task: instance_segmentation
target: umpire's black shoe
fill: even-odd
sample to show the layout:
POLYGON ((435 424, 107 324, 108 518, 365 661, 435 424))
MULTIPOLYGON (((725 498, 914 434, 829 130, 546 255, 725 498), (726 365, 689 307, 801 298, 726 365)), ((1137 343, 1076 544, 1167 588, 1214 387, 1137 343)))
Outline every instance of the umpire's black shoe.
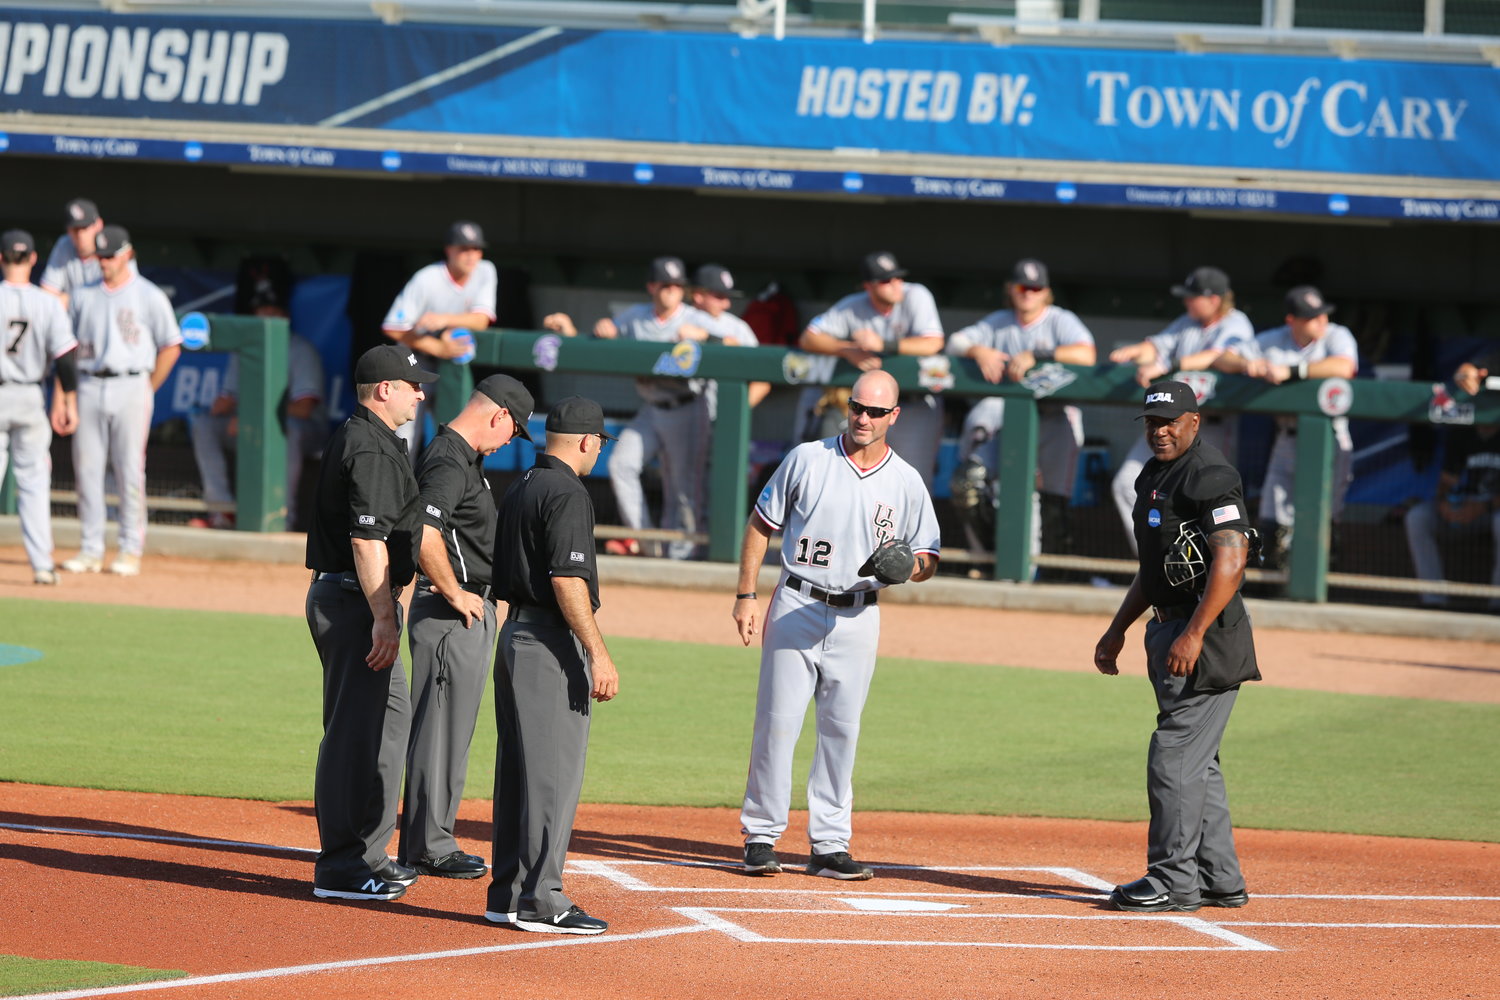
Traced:
POLYGON ((1206 889, 1201 892, 1202 905, 1207 907, 1238 908, 1247 905, 1250 898, 1247 891, 1243 888, 1235 891, 1221 892, 1206 889))
POLYGON ((1115 887, 1108 897, 1110 904, 1121 911, 1140 912, 1161 912, 1172 911, 1193 912, 1201 908, 1202 902, 1198 897, 1156 891, 1148 876, 1133 882, 1115 887))
POLYGON ((775 854, 773 845, 766 843, 750 843, 745 845, 743 870, 748 874, 755 875, 773 875, 781 872, 782 868, 775 854))
POLYGON ((873 871, 870 867, 860 864, 852 859, 848 852, 841 851, 824 855, 812 854, 805 870, 807 875, 833 878, 843 880, 867 880, 873 878, 873 871))
POLYGON ((394 859, 388 858, 386 863, 374 873, 387 881, 404 886, 409 886, 418 880, 418 871, 394 859))
POLYGON ((459 851, 455 851, 439 858, 428 861, 418 861, 413 866, 418 873, 442 878, 461 879, 472 879, 479 878, 487 872, 488 868, 482 858, 459 851))
POLYGON ((322 885, 314 884, 313 893, 315 897, 370 901, 387 901, 399 898, 406 892, 406 886, 386 879, 376 873, 372 873, 362 880, 339 885, 322 885))
POLYGON ((575 905, 563 913, 550 917, 518 917, 514 922, 514 926, 524 931, 584 935, 594 935, 604 933, 609 926, 605 921, 592 917, 575 905))

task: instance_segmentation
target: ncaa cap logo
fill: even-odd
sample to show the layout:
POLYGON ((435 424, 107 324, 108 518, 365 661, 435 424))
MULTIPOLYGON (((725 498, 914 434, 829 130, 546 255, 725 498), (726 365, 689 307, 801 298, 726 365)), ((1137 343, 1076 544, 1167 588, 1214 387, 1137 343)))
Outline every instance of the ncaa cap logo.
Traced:
POLYGON ((1174 401, 1172 394, 1169 392, 1155 392, 1147 395, 1145 402, 1149 404, 1156 402, 1165 402, 1170 403, 1174 401))

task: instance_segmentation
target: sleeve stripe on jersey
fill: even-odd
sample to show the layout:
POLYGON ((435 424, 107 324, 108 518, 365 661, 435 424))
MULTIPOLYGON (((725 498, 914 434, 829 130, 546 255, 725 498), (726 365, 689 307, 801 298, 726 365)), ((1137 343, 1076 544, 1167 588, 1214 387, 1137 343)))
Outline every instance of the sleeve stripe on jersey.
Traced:
POLYGON ((757 503, 754 509, 754 513, 766 524, 774 530, 777 531, 781 530, 782 525, 774 521, 765 514, 757 503))

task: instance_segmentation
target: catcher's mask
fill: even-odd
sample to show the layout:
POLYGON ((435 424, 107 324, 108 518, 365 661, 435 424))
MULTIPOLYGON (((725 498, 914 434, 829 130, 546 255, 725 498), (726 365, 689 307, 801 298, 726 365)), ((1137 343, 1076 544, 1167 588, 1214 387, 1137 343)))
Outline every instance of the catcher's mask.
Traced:
MULTIPOLYGON (((1163 567, 1165 576, 1169 584, 1174 587, 1194 586, 1201 590, 1206 582, 1202 579, 1206 574, 1212 555, 1208 550, 1208 538, 1196 520, 1181 523, 1177 538, 1167 546, 1163 556, 1163 567)), ((1246 530, 1248 549, 1247 566, 1259 566, 1262 558, 1261 536, 1254 528, 1246 530)))

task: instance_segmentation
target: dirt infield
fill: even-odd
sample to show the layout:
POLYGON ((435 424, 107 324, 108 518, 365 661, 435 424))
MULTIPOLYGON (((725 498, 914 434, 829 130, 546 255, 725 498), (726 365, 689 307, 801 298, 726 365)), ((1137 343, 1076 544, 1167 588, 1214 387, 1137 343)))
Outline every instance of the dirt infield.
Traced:
MULTIPOLYGON (((846 885, 789 871, 774 879, 748 879, 735 871, 737 818, 731 810, 583 805, 569 858, 569 888, 581 905, 611 922, 611 933, 595 939, 530 935, 483 922, 484 883, 423 879, 395 904, 316 901, 309 892, 316 828, 309 803, 270 803, 0 784, 0 953, 185 970, 190 979, 60 996, 159 992, 182 998, 474 997, 545 994, 573 998, 833 998, 1178 997, 1189 990, 1226 998, 1448 998, 1493 996, 1500 964, 1500 845, 1250 830, 1237 833, 1254 901, 1246 909, 1130 916, 1101 908, 1103 891, 1141 873, 1145 824, 860 812, 860 858, 879 866, 874 881, 846 885)), ((1500 702, 1500 651, 1482 643, 1266 631, 1258 638, 1268 683, 1325 690, 1500 702)), ((18 549, 0 550, 0 596, 301 615, 306 572, 292 567, 149 558, 141 578, 69 577, 57 588, 34 587, 18 549)), ((882 654, 1086 671, 1102 618, 892 605, 884 618, 882 654)), ((608 586, 601 621, 606 634, 723 643, 735 641, 724 595, 608 586)), ((457 830, 464 848, 488 856, 488 801, 466 801, 457 830)), ((1123 670, 1144 672, 1144 660, 1134 647, 1123 670)))

